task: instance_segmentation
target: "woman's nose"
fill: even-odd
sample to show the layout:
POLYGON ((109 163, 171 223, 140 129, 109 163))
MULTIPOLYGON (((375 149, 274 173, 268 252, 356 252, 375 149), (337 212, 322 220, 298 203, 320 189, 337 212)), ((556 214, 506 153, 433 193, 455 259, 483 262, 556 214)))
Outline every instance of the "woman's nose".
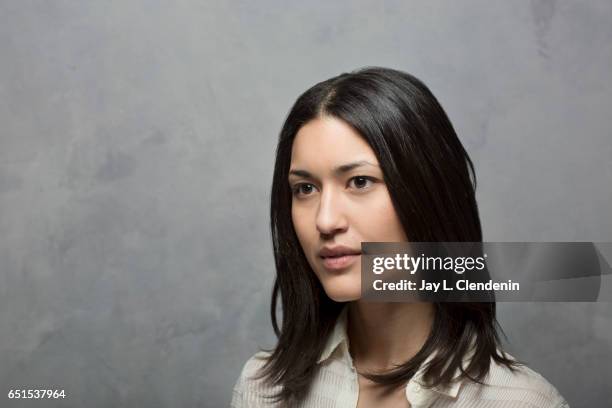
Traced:
POLYGON ((329 235, 346 230, 347 226, 347 221, 341 198, 341 193, 328 189, 321 193, 321 199, 316 218, 316 226, 319 232, 324 235, 329 235))

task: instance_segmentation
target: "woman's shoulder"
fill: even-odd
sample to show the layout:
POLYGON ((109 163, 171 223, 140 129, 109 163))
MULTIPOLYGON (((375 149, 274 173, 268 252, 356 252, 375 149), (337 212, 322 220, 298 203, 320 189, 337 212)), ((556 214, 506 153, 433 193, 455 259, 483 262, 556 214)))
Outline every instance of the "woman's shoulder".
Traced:
POLYGON ((241 377, 246 381, 252 381, 255 376, 259 373, 259 371, 264 365, 271 355, 271 352, 267 351, 258 351, 247 360, 243 366, 241 373, 241 377))
MULTIPOLYGON (((569 408, 569 405, 556 388, 545 378, 541 374, 524 364, 516 365, 512 371, 506 366, 492 359, 489 372, 484 381, 485 386, 481 387, 477 386, 467 387, 466 392, 473 392, 475 398, 481 399, 503 401, 520 401, 524 407, 539 407, 562 408, 569 408)), ((515 361, 517 360, 506 352, 506 354, 510 359, 515 361)))
POLYGON ((280 390, 280 386, 271 386, 266 383, 264 378, 260 376, 261 370, 272 353, 265 351, 259 351, 250 357, 245 363, 233 389, 231 408, 258 406, 265 407, 275 407, 281 405, 275 405, 269 397, 280 390))

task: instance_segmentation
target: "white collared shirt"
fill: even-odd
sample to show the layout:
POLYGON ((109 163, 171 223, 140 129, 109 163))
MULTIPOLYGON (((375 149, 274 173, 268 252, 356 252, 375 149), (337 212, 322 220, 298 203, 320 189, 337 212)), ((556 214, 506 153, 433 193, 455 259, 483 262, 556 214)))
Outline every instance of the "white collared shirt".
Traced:
MULTIPOLYGON (((405 387, 405 395, 412 408, 481 408, 569 408, 568 404, 555 388, 539 374, 525 366, 521 366, 514 373, 491 359, 490 371, 483 381, 487 385, 482 385, 468 380, 456 381, 445 387, 426 388, 422 379, 422 370, 418 371, 405 387)), ((335 408, 353 408, 357 406, 359 391, 358 377, 349 352, 347 330, 347 310, 346 306, 340 315, 332 333, 317 363, 321 365, 314 379, 312 388, 300 407, 335 408)), ((231 408, 260 407, 282 407, 281 403, 273 404, 263 397, 280 391, 280 387, 270 387, 252 377, 263 365, 270 353, 258 352, 247 361, 234 388, 231 404, 231 408)), ((469 358, 463 360, 464 367, 469 358)))

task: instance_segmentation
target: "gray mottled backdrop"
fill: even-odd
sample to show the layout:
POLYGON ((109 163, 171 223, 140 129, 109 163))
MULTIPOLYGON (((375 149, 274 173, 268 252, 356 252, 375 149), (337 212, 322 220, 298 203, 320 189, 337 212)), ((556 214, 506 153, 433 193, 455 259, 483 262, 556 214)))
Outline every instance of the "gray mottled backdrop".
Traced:
MULTIPOLYGON (((612 241, 612 4, 608 1, 478 1, 302 2, 184 1, 0 1, 0 13, 0 406, 13 406, 7 398, 9 388, 65 388, 67 399, 14 405, 38 407, 224 407, 230 402, 231 390, 245 360, 259 348, 274 345, 267 309, 274 272, 268 226, 268 204, 276 138, 286 112, 299 93, 322 79, 368 64, 404 69, 422 79, 438 97, 475 162, 479 179, 478 196, 486 241, 612 241)), ((575 407, 601 407, 612 399, 612 317, 610 304, 500 304, 500 320, 509 337, 509 349, 550 380, 575 407)))

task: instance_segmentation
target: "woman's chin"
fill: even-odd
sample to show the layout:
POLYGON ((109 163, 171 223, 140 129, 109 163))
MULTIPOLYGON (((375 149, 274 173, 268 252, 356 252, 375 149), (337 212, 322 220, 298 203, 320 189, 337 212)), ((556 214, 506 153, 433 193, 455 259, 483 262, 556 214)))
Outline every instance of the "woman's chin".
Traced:
POLYGON ((348 302, 357 300, 361 298, 360 284, 356 285, 328 285, 323 287, 328 297, 337 302, 348 302))

